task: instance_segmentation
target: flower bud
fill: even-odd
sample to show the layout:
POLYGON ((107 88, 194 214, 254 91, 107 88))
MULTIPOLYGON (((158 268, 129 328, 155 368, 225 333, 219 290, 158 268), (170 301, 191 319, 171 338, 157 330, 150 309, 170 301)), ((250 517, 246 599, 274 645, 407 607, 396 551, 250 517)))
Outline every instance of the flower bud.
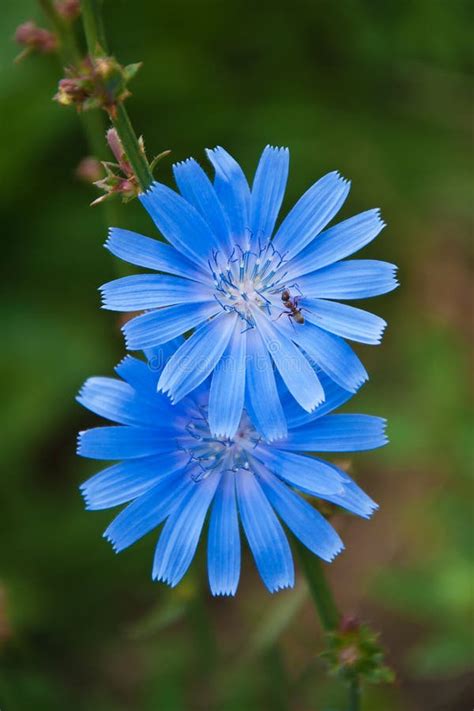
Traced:
POLYGON ((15 33, 15 41, 26 49, 17 58, 16 62, 31 52, 35 51, 44 54, 51 53, 57 50, 58 46, 58 41, 56 35, 46 29, 39 27, 32 21, 28 21, 18 26, 15 33))
POLYGON ((55 4, 56 11, 65 21, 71 22, 77 18, 80 14, 80 0, 58 0, 55 4))
POLYGON ((69 78, 65 78, 60 81, 58 85, 58 91, 53 98, 62 105, 67 106, 76 104, 79 108, 88 97, 87 91, 80 79, 71 77, 69 78))
POLYGON ((75 173, 78 178, 84 182, 92 184, 100 180, 103 175, 103 169, 100 162, 94 156, 86 156, 81 160, 76 169, 75 173))

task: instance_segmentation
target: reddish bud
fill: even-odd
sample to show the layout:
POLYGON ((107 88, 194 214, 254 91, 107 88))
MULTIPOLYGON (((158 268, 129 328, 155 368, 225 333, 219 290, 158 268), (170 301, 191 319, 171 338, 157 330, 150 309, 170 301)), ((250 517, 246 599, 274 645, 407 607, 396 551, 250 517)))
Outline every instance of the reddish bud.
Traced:
POLYGON ((360 653, 358 647, 354 644, 343 648, 340 652, 339 657, 339 664, 343 667, 351 667, 355 665, 359 661, 360 657, 360 653))
POLYGON ((60 81, 58 85, 58 91, 53 98, 62 105, 66 106, 76 104, 80 108, 82 103, 88 98, 88 93, 82 82, 79 78, 69 77, 71 78, 65 78, 60 81))
POLYGON ((101 164, 97 159, 92 156, 87 156, 81 160, 76 169, 75 174, 81 180, 87 183, 94 183, 100 180, 103 175, 103 169, 101 164))
POLYGON ((34 22, 29 21, 20 25, 15 32, 15 41, 30 51, 37 51, 44 54, 56 51, 58 47, 58 43, 56 35, 46 29, 38 27, 34 22))
POLYGON ((122 172, 123 172, 125 176, 133 176, 133 171, 130 164, 127 159, 123 146, 117 132, 113 127, 106 132, 106 138, 110 148, 116 159, 122 172))
POLYGON ((358 618, 354 615, 344 615, 340 622, 340 629, 341 633, 346 634, 350 633, 355 632, 359 629, 360 625, 358 618))
POLYGON ((72 21, 77 18, 80 14, 80 0, 58 0, 55 4, 56 10, 63 19, 67 21, 72 21))
POLYGON ((124 155, 124 150, 122 144, 118 135, 116 129, 112 128, 106 132, 106 139, 112 152, 119 163, 120 163, 124 155))

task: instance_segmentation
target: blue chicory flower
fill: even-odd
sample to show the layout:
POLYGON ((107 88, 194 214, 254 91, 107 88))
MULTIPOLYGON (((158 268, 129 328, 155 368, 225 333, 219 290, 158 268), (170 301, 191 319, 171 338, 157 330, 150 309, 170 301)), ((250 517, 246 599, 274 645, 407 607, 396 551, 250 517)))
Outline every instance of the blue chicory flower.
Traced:
POLYGON ((207 515, 210 509, 207 543, 208 572, 211 591, 216 595, 234 595, 238 585, 241 563, 240 521, 262 580, 271 592, 294 584, 293 559, 280 519, 309 550, 329 562, 344 548, 341 539, 325 518, 297 492, 302 492, 342 507, 355 514, 368 518, 377 506, 342 469, 306 452, 342 452, 368 450, 386 444, 385 421, 381 418, 357 414, 329 414, 352 396, 320 371, 319 376, 326 393, 326 401, 309 414, 296 403, 279 375, 276 385, 288 419, 288 432, 283 439, 270 443, 256 431, 250 413, 244 409, 235 435, 231 438, 216 436, 211 431, 208 417, 210 377, 174 406, 165 395, 156 392, 157 382, 166 368, 165 360, 176 346, 175 342, 147 352, 149 363, 128 355, 115 369, 121 379, 94 377, 87 380, 77 399, 89 410, 117 424, 83 431, 79 436, 78 454, 94 459, 118 461, 84 483, 81 488, 89 509, 105 509, 129 502, 103 533, 118 553, 163 523, 155 553, 152 577, 174 586, 183 578, 194 556, 207 515))
POLYGON ((354 393, 368 377, 361 362, 344 338, 368 344, 379 344, 386 323, 382 318, 339 301, 376 296, 396 288, 395 265, 380 261, 344 259, 374 239, 384 226, 377 209, 366 211, 326 229, 347 197, 350 184, 335 171, 324 176, 307 191, 274 232, 287 183, 289 150, 267 146, 262 154, 251 189, 238 163, 221 147, 206 152, 216 172, 213 184, 193 158, 174 166, 174 174, 181 195, 157 182, 140 199, 168 244, 122 229, 112 228, 106 246, 115 255, 135 265, 167 273, 127 276, 102 286, 104 308, 126 312, 149 310, 124 325, 127 347, 132 350, 155 347, 195 328, 193 335, 181 345, 159 377, 158 390, 168 393, 173 403, 178 402, 213 373, 209 405, 209 423, 212 434, 232 438, 238 429, 245 402, 251 407, 259 430, 269 440, 286 436, 288 426, 275 384, 273 363, 296 402, 310 414, 326 398, 321 378, 311 365, 310 360, 342 388, 354 393))

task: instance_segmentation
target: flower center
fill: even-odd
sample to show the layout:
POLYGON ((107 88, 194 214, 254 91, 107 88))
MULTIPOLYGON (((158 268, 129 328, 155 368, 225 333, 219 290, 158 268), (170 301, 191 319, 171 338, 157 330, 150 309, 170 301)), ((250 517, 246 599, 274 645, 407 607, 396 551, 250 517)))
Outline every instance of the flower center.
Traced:
POLYGON ((229 470, 236 472, 240 469, 248 470, 250 466, 249 458, 252 451, 261 439, 244 410, 238 431, 232 439, 215 437, 210 431, 207 419, 207 408, 200 408, 199 412, 185 425, 186 435, 180 443, 181 448, 189 455, 188 467, 193 467, 193 480, 199 481, 209 476, 212 472, 229 470))
POLYGON ((259 246, 255 251, 250 249, 244 250, 237 245, 228 259, 218 252, 214 253, 209 265, 215 287, 215 297, 224 311, 237 313, 242 320, 246 322, 248 328, 253 328, 255 324, 254 313, 257 308, 271 314, 272 301, 271 296, 282 291, 284 287, 282 283, 286 273, 281 273, 280 268, 284 262, 284 257, 274 248, 272 243, 268 242, 264 247, 259 246))

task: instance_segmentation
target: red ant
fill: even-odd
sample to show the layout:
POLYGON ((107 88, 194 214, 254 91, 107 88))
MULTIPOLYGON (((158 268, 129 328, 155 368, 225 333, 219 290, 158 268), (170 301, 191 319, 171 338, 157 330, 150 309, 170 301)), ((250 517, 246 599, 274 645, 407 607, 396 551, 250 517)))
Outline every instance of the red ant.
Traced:
POLYGON ((305 319, 298 305, 299 301, 299 297, 292 298, 288 289, 284 289, 281 294, 281 299, 284 305, 288 310, 288 312, 282 312, 278 318, 285 313, 287 314, 290 319, 294 319, 298 324, 305 324, 305 319))

